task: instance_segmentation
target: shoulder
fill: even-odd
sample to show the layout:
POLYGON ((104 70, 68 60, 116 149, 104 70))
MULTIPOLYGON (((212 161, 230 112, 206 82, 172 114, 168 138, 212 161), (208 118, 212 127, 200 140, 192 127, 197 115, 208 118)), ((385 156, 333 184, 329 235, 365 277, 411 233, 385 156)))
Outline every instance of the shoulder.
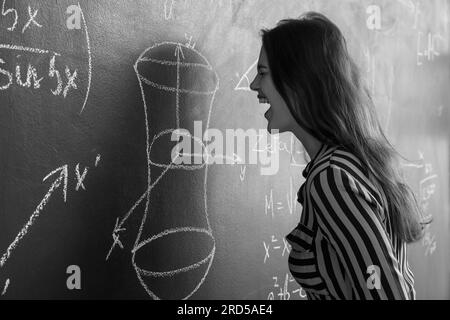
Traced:
POLYGON ((342 146, 338 146, 333 150, 321 165, 313 169, 308 183, 310 192, 312 191, 321 198, 350 199, 354 202, 358 198, 365 201, 368 204, 372 204, 376 207, 381 207, 382 200, 380 191, 374 185, 371 179, 371 175, 358 157, 342 146))
POLYGON ((336 174, 347 175, 357 179, 368 180, 368 172, 361 160, 345 147, 341 146, 337 146, 330 148, 330 152, 324 157, 311 169, 311 173, 309 176, 309 180, 314 181, 320 179, 320 176, 328 176, 331 178, 336 174))

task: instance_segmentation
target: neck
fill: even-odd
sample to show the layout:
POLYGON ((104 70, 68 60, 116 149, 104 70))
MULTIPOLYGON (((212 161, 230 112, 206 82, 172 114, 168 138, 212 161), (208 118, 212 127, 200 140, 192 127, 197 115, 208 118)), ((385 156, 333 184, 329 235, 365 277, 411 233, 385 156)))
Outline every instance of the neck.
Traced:
POLYGON ((321 146, 322 146, 322 142, 317 139, 302 128, 302 127, 298 125, 290 131, 292 131, 292 132, 300 142, 301 142, 309 156, 311 160, 316 156, 319 151, 321 146))

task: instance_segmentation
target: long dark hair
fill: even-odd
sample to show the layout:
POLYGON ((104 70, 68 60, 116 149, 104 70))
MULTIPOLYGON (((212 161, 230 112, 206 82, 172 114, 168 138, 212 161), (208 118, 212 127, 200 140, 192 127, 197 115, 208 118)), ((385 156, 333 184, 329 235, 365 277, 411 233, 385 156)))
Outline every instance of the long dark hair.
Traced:
POLYGON ((314 12, 306 12, 297 19, 283 19, 272 29, 262 29, 262 43, 267 55, 269 66, 274 84, 288 106, 294 118, 301 127, 320 141, 332 146, 343 145, 356 155, 373 176, 374 183, 383 189, 387 199, 387 206, 393 231, 399 238, 408 243, 415 242, 423 237, 423 225, 429 222, 420 222, 421 210, 413 192, 406 183, 399 162, 401 156, 387 139, 380 125, 372 99, 362 80, 357 66, 349 55, 345 39, 337 26, 322 14, 314 12))

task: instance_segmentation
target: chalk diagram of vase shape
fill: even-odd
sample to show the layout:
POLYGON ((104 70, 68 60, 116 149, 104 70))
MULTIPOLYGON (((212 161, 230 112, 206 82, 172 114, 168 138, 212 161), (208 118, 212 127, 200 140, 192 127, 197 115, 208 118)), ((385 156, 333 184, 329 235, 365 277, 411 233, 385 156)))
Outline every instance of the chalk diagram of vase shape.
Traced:
POLYGON ((211 110, 219 84, 218 76, 204 56, 191 47, 179 43, 163 42, 146 49, 139 57, 134 66, 141 90, 145 113, 147 142, 148 188, 145 198, 145 210, 132 253, 132 262, 141 285, 153 299, 189 299, 203 283, 212 264, 215 252, 215 239, 208 219, 207 198, 207 176, 208 166, 203 157, 205 146, 200 138, 195 138, 194 129, 194 121, 201 121, 205 131, 209 126, 211 110), (192 146, 192 153, 182 155, 184 159, 191 158, 191 163, 185 162, 178 165, 172 158, 172 149, 180 142, 181 138, 172 141, 172 132, 177 129, 186 129, 189 134, 182 136, 190 141, 192 146))

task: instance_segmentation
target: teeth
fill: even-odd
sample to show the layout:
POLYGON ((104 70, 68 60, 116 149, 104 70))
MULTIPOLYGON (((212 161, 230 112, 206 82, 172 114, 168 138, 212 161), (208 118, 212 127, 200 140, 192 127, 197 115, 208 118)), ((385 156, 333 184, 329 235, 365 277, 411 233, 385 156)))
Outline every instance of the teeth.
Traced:
POLYGON ((262 103, 267 103, 268 104, 269 103, 268 99, 264 98, 260 98, 259 102, 262 103))

